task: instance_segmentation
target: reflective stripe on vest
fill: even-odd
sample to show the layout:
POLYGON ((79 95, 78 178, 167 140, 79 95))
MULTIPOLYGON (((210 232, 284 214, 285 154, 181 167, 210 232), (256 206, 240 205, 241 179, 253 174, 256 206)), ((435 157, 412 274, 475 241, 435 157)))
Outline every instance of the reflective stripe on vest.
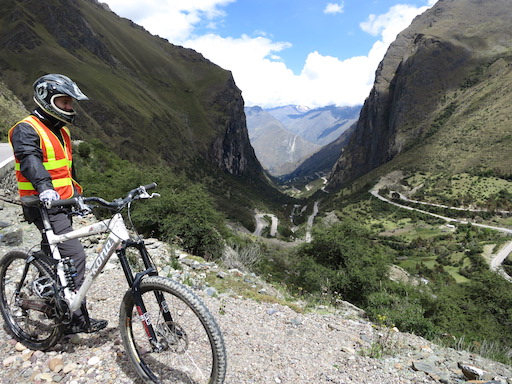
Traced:
MULTIPOLYGON (((61 128, 61 132, 64 143, 63 145, 55 134, 48 128, 37 118, 33 116, 29 116, 15 125, 9 132, 9 140, 10 142, 13 129, 20 123, 27 123, 32 126, 40 138, 40 147, 43 153, 43 166, 49 173, 52 180, 52 184, 55 189, 63 199, 73 197, 75 188, 81 193, 81 186, 72 179, 72 152, 70 135, 67 127, 61 128)), ((20 163, 15 156, 15 166, 16 176, 18 183, 18 189, 21 196, 36 194, 38 193, 30 181, 23 176, 20 170, 20 163)))

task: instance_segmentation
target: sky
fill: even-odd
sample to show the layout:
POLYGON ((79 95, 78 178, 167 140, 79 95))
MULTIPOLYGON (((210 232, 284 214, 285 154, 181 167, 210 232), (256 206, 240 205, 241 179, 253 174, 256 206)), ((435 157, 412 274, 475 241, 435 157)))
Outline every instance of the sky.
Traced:
POLYGON ((387 49, 399 32, 408 27, 414 18, 435 4, 437 0, 99 0, 105 3, 118 15, 129 19, 142 26, 151 33, 166 39, 171 43, 195 50, 214 63, 231 72, 247 106, 258 106, 269 108, 287 105, 298 105, 316 108, 333 105, 340 107, 362 105, 373 85, 375 72, 387 49))

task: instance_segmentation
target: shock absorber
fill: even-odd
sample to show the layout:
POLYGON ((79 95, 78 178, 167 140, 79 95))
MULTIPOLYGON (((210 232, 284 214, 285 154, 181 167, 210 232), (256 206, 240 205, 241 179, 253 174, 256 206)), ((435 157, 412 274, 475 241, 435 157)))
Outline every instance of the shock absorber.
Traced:
POLYGON ((64 268, 64 272, 66 279, 67 283, 67 287, 73 291, 76 291, 77 287, 76 288, 75 276, 77 276, 77 272, 76 268, 74 264, 74 260, 69 257, 67 257, 63 259, 64 268))

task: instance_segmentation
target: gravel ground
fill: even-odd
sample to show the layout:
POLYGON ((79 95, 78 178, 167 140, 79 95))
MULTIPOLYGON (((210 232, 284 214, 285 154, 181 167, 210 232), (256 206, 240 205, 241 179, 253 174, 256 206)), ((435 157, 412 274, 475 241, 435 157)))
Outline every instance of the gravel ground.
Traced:
MULTIPOLYGON (((464 381, 458 362, 470 363, 491 372, 497 383, 512 384, 512 368, 463 352, 442 348, 416 336, 389 330, 388 345, 392 346, 393 356, 377 359, 366 357, 364 352, 369 350, 383 334, 362 315, 362 311, 347 304, 344 309, 335 311, 325 308, 301 314, 285 306, 269 303, 262 303, 227 294, 211 296, 202 290, 196 292, 205 302, 221 327, 225 340, 228 358, 227 384, 263 384, 282 383, 305 384, 370 384, 459 383, 464 381)), ((0 377, 2 383, 60 383, 81 384, 104 383, 139 383, 125 356, 117 326, 120 301, 127 288, 122 272, 114 260, 95 282, 88 296, 88 307, 93 318, 109 319, 109 327, 95 334, 67 336, 49 352, 30 351, 11 338, 5 328, 4 321, 0 319, 0 355, 3 366, 0 377)), ((0 203, 0 221, 14 223, 12 227, 22 230, 24 243, 35 244, 39 236, 30 225, 19 221, 19 206, 0 203)), ((0 245, 0 256, 10 248, 0 245)))
MULTIPOLYGON (((388 367, 381 361, 360 356, 354 352, 369 343, 363 340, 372 337, 374 331, 370 323, 363 320, 341 318, 335 315, 299 314, 287 307, 273 304, 264 304, 236 297, 213 298, 199 292, 216 318, 223 332, 228 353, 228 371, 226 384, 245 383, 408 383, 429 383, 435 381, 421 372, 415 372, 404 366, 388 367)), ((95 334, 64 337, 63 342, 45 353, 28 351, 9 337, 4 326, 0 331, 0 350, 3 356, 2 383, 32 383, 37 382, 86 383, 134 383, 134 373, 126 360, 117 327, 119 305, 126 286, 122 272, 115 268, 104 272, 95 283, 88 298, 90 312, 93 317, 109 319, 108 328, 95 334), (63 370, 51 371, 51 362, 60 359, 63 370)), ((428 348, 428 344, 419 338, 417 348, 428 348)))

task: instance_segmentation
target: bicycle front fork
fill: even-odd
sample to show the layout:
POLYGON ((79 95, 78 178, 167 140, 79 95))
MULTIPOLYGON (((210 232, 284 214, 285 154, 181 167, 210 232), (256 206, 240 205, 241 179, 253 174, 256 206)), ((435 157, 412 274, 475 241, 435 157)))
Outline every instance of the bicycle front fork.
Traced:
MULTIPOLYGON (((153 347, 154 352, 160 352, 165 349, 165 345, 159 342, 159 341, 151 320, 151 315, 147 310, 143 300, 142 299, 142 294, 140 288, 140 284, 143 277, 147 275, 155 275, 155 268, 150 268, 145 271, 136 273, 131 290, 134 304, 150 343, 153 347)), ((166 324, 172 324, 172 318, 167 304, 162 293, 158 291, 154 291, 155 297, 159 306, 162 315, 166 324)))

